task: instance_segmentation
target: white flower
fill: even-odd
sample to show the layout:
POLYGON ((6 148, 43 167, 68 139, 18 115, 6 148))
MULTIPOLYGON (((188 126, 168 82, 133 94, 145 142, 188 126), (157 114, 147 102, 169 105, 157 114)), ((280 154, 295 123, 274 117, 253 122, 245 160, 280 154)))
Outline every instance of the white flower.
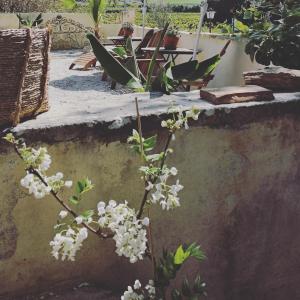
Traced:
POLYGON ((142 286, 139 280, 135 280, 134 286, 133 286, 135 290, 137 290, 141 288, 142 286))
POLYGON ((174 167, 173 166, 170 170, 170 174, 174 176, 176 176, 178 172, 178 170, 174 167))
POLYGON ((55 192, 56 193, 62 188, 66 185, 66 186, 70 185, 71 181, 66 181, 65 183, 62 179, 64 175, 60 172, 59 172, 55 175, 49 177, 45 176, 41 173, 39 174, 43 177, 44 182, 41 181, 41 179, 33 174, 27 172, 26 177, 22 178, 20 182, 22 187, 27 188, 29 193, 29 194, 33 194, 35 198, 40 199, 51 193, 51 191, 55 192))
MULTIPOLYGON (((44 197, 49 194, 50 194, 51 190, 51 186, 47 186, 36 176, 27 172, 26 176, 23 178, 22 178, 20 182, 23 187, 28 189, 29 194, 33 194, 36 199, 40 199, 44 197)), ((46 178, 44 178, 46 182, 46 178)))
POLYGON ((79 216, 75 218, 75 220, 78 225, 82 224, 83 220, 83 217, 81 216, 79 216))
POLYGON ((59 217, 62 219, 64 219, 68 214, 68 212, 64 210, 63 210, 59 213, 59 217))
POLYGON ((72 187, 73 183, 70 179, 69 181, 65 181, 65 187, 70 188, 72 187))
POLYGON ((58 180, 63 178, 64 176, 62 172, 58 172, 56 175, 56 177, 58 180))
POLYGON ((150 222, 149 218, 147 217, 146 217, 142 220, 142 224, 145 226, 149 226, 150 222))
POLYGON ((154 286, 154 282, 153 280, 149 280, 148 286, 147 284, 145 287, 145 288, 147 291, 150 298, 151 299, 155 299, 155 295, 156 291, 154 286))
POLYGON ((166 121, 162 121, 161 123, 161 127, 165 128, 169 126, 168 125, 166 121))
POLYGON ((159 203, 161 206, 163 210, 168 210, 173 209, 180 206, 180 197, 179 199, 178 194, 183 188, 182 184, 181 186, 178 179, 175 184, 169 186, 168 181, 171 176, 175 176, 178 174, 178 170, 174 167, 170 168, 164 167, 161 174, 158 178, 158 183, 155 184, 151 196, 150 201, 154 204, 159 203))
POLYGON ((124 256, 128 258, 132 264, 143 259, 145 252, 147 248, 147 234, 142 221, 137 219, 134 209, 129 208, 127 202, 118 204, 114 200, 110 200, 107 206, 105 203, 101 202, 97 204, 99 218, 98 223, 101 228, 107 228, 111 230, 114 234, 113 238, 116 244, 116 253, 120 256, 124 256))
POLYGON ((154 185, 149 181, 146 183, 148 184, 146 188, 145 189, 145 190, 150 191, 152 188, 153 190, 154 185))
POLYGON ((188 130, 189 128, 188 121, 185 121, 184 124, 185 130, 188 130))
POLYGON ((121 298, 121 300, 137 300, 152 299, 156 299, 156 293, 153 280, 149 280, 149 283, 143 289, 139 280, 136 280, 134 284, 133 288, 130 286, 128 286, 127 291, 126 290, 121 298))
POLYGON ((82 228, 78 229, 75 230, 69 227, 64 236, 63 232, 56 234, 53 240, 49 243, 52 248, 52 255, 57 259, 61 258, 63 260, 68 259, 72 261, 76 260, 75 259, 75 256, 77 252, 81 247, 82 246, 82 242, 88 237, 88 232, 86 228, 82 228))

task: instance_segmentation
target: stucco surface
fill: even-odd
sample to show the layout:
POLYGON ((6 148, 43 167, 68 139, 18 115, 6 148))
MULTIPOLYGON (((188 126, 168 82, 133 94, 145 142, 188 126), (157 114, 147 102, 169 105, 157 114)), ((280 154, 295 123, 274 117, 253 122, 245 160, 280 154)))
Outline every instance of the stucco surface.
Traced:
MULTIPOLYGON (((146 135, 158 133, 158 147, 162 148, 166 133, 158 128, 169 99, 177 100, 188 108, 193 102, 203 109, 200 119, 189 131, 182 131, 172 145, 175 151, 168 163, 177 167, 184 189, 181 195, 183 206, 172 213, 162 211, 157 207, 153 208, 154 234, 157 240, 156 251, 160 251, 162 247, 175 248, 179 243, 195 241, 201 244, 207 255, 207 259, 200 267, 191 261, 190 267, 194 272, 200 271, 208 286, 209 300, 251 300, 258 299, 275 300, 296 299, 300 297, 299 291, 300 263, 299 258, 300 240, 298 232, 300 223, 299 184, 299 159, 300 141, 299 94, 277 95, 273 103, 255 103, 214 107, 188 95, 178 96, 141 101, 141 107, 146 135)), ((76 262, 56 262, 50 255, 49 241, 53 238, 53 228, 60 208, 52 198, 40 200, 32 199, 18 184, 24 173, 22 164, 10 148, 1 143, 0 148, 0 241, 0 295, 7 299, 7 294, 46 289, 51 284, 89 280, 114 290, 122 289, 137 278, 148 279, 150 267, 148 262, 131 265, 125 260, 115 255, 113 242, 99 240, 93 237, 85 244, 76 262)), ((119 98, 119 105, 128 105, 122 116, 128 117, 128 122, 115 123, 117 114, 114 101, 97 113, 97 119, 89 122, 84 115, 79 123, 74 123, 73 112, 62 113, 55 118, 49 114, 41 115, 35 120, 20 124, 15 131, 26 138, 30 143, 47 145, 54 161, 50 172, 61 171, 75 181, 88 174, 96 186, 78 209, 94 207, 99 200, 127 200, 136 208, 143 191, 138 171, 139 160, 124 142, 128 134, 135 125, 133 99, 119 98)))

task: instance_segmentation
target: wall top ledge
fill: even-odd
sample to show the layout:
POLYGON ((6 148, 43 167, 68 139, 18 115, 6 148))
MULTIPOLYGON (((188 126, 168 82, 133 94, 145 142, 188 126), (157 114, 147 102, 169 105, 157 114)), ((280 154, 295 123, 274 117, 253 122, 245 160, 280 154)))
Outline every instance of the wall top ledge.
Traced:
POLYGON ((129 133, 136 125, 135 97, 139 98, 140 113, 142 117, 144 131, 151 131, 160 129, 161 120, 166 117, 166 112, 171 103, 182 106, 186 110, 195 105, 201 110, 199 120, 194 122, 191 126, 207 126, 217 128, 238 128, 249 123, 263 121, 279 117, 283 117, 288 114, 291 115, 300 116, 300 93, 285 93, 275 94, 275 100, 266 102, 253 102, 234 104, 219 105, 217 106, 209 103, 199 98, 199 91, 185 93, 175 93, 168 96, 164 95, 143 93, 143 94, 112 95, 109 102, 98 99, 91 99, 84 103, 77 100, 71 103, 63 103, 52 101, 50 111, 40 115, 33 119, 20 124, 13 129, 16 135, 23 136, 28 140, 35 142, 45 142, 51 144, 62 141, 71 140, 78 138, 84 138, 92 135, 100 137, 107 141, 114 140, 127 137, 129 133))

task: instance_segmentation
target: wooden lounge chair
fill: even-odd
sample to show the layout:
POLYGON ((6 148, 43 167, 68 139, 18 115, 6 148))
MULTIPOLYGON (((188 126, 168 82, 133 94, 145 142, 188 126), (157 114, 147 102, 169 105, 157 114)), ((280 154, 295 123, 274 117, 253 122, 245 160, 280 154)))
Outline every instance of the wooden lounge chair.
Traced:
POLYGON ((97 62, 95 55, 91 52, 80 55, 72 64, 71 64, 69 68, 70 70, 74 68, 75 64, 76 65, 83 67, 81 69, 85 71, 92 67, 95 67, 97 62))

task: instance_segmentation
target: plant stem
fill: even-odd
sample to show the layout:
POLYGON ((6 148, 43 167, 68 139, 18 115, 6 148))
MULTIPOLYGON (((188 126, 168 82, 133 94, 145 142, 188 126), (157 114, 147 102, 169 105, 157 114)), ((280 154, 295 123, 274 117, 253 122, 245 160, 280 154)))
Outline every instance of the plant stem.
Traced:
POLYGON ((155 66, 157 57, 159 53, 159 50, 162 44, 163 40, 164 37, 169 26, 169 23, 167 23, 164 28, 160 33, 160 38, 158 43, 154 52, 150 63, 147 72, 147 77, 146 81, 145 90, 146 92, 150 90, 152 80, 152 76, 154 71, 155 66))
MULTIPOLYGON (((167 139, 164 149, 164 154, 161 163, 160 168, 160 170, 161 172, 164 166, 167 155, 167 151, 169 147, 170 143, 171 142, 173 133, 170 132, 167 139)), ((147 201, 148 195, 150 191, 146 190, 145 190, 143 198, 138 212, 137 217, 139 219, 141 218, 144 210, 145 205, 147 201)), ((152 181, 152 184, 156 183, 158 176, 152 181)))
MULTIPOLYGON (((50 193, 57 201, 62 206, 74 217, 74 219, 78 217, 79 215, 75 212, 73 211, 71 207, 66 204, 58 195, 58 194, 51 189, 50 193)), ((111 238, 114 236, 111 234, 104 234, 101 230, 100 228, 97 230, 84 222, 82 224, 83 228, 84 227, 94 234, 104 239, 111 238)), ((44 185, 48 187, 49 186, 48 184, 40 173, 40 172, 35 169, 31 167, 25 170, 37 177, 44 185)), ((14 142, 14 149, 18 156, 23 160, 23 158, 16 144, 14 142)))
POLYGON ((151 258, 153 270, 154 281, 156 278, 156 259, 154 255, 154 245, 153 241, 152 228, 150 216, 150 208, 148 208, 147 213, 148 213, 149 223, 148 230, 149 240, 150 248, 151 258))
POLYGON ((135 97, 136 110, 137 116, 138 130, 140 142, 140 149, 142 161, 144 162, 145 158, 144 160, 144 153, 143 136, 142 131, 141 118, 139 110, 138 101, 137 97, 135 97))

